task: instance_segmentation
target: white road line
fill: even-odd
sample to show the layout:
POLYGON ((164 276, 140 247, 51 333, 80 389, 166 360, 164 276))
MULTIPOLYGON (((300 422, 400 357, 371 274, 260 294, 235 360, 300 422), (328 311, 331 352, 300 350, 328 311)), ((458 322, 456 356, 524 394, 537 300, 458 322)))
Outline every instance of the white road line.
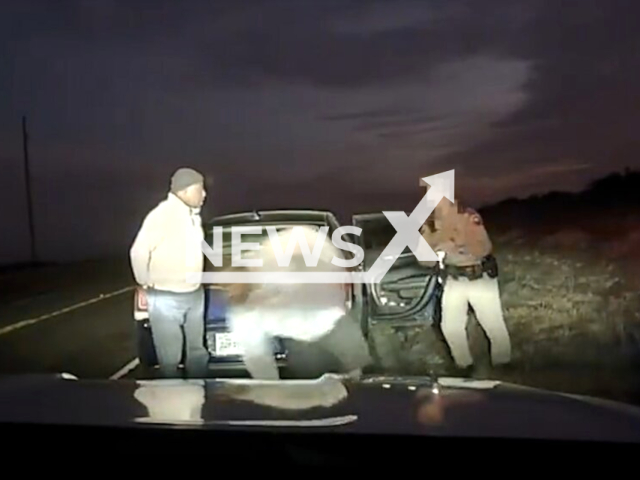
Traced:
POLYGON ((115 373, 108 378, 111 380, 116 380, 123 377, 124 376, 139 365, 140 363, 139 358, 135 358, 132 360, 115 373))
POLYGON ((34 318, 23 320, 11 325, 0 328, 0 336, 11 332, 42 321, 68 312, 106 299, 126 292, 134 289, 136 286, 130 286, 109 293, 103 294, 80 303, 46 314, 34 318))

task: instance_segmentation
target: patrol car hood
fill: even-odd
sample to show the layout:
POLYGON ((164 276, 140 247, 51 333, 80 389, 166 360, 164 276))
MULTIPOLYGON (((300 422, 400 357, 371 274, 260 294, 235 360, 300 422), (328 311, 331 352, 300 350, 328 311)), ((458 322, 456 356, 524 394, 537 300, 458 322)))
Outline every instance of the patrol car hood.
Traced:
POLYGON ((206 429, 290 429, 462 437, 505 437, 509 438, 620 441, 640 442, 640 408, 588 397, 568 395, 499 382, 443 378, 435 382, 425 378, 389 377, 366 377, 359 380, 351 380, 329 375, 314 381, 261 382, 249 380, 208 380, 204 381, 168 380, 139 381, 131 380, 81 380, 69 375, 22 375, 0 379, 0 422, 69 425, 143 427, 152 424, 171 427, 206 429))

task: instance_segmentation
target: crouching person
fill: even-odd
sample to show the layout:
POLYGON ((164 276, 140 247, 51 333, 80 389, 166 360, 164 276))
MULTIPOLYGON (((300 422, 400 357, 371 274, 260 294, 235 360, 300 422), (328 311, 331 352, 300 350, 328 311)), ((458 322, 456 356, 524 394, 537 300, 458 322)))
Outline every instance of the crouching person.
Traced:
MULTIPOLYGON (((252 377, 262 379, 280 379, 279 370, 274 357, 274 341, 276 337, 291 341, 309 354, 304 362, 314 363, 313 351, 329 353, 340 362, 340 371, 358 373, 371 362, 367 344, 357 323, 350 316, 343 284, 311 283, 301 283, 293 281, 289 283, 266 282, 254 284, 235 285, 228 314, 230 327, 244 351, 244 362, 252 377)), ((330 262, 337 250, 330 241, 325 241, 316 266, 307 267, 299 243, 306 241, 311 252, 321 232, 308 227, 295 227, 278 233, 274 241, 280 243, 280 252, 285 252, 290 241, 297 242, 290 261, 286 266, 279 266, 271 238, 262 243, 260 251, 263 266, 258 269, 248 269, 255 272, 279 272, 290 274, 312 270, 323 272, 345 271, 330 262)), ((297 361, 290 356, 289 362, 297 361)))

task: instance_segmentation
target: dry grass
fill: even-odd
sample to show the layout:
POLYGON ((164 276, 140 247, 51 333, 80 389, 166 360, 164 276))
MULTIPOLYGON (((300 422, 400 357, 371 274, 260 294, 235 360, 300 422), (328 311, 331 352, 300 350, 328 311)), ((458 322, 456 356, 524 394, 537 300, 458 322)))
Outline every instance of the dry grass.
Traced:
POLYGON ((604 258, 592 257, 588 259, 583 251, 563 252, 557 250, 553 253, 535 248, 505 250, 499 258, 502 269, 501 283, 506 320, 512 335, 514 346, 514 360, 525 369, 531 369, 552 366, 574 367, 589 365, 600 367, 605 365, 627 362, 638 346, 633 344, 633 333, 640 327, 639 308, 639 295, 614 263, 604 258))
MULTIPOLYGON (((630 401, 640 394, 636 371, 640 354, 640 294, 638 283, 640 268, 627 257, 615 256, 622 250, 628 253, 627 237, 612 239, 608 243, 577 230, 569 230, 535 240, 521 232, 510 232, 495 239, 495 250, 500 266, 500 282, 504 312, 512 340, 514 370, 511 374, 502 376, 491 371, 488 352, 489 345, 471 311, 468 330, 472 352, 479 366, 485 370, 483 375, 543 388, 550 388, 574 393, 591 394, 630 401)), ((447 373, 452 364, 444 343, 430 327, 412 328, 397 331, 384 327, 377 327, 373 334, 375 348, 382 349, 384 370, 406 374, 447 373)), ((629 243, 635 241, 636 235, 629 234, 629 243)))

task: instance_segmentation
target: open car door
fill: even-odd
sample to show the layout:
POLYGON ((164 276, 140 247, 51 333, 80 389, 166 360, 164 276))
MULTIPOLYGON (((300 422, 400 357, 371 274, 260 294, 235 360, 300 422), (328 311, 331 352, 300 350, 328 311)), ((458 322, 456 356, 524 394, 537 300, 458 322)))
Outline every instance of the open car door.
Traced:
MULTIPOLYGON (((422 266, 408 246, 395 260, 391 268, 378 283, 365 284, 363 291, 366 301, 365 309, 369 324, 384 323, 396 326, 424 323, 428 324, 439 323, 442 286, 439 278, 437 265, 433 268, 422 266)), ((356 215, 352 217, 353 224, 362 229, 358 242, 365 252, 362 271, 369 270, 397 232, 393 226, 382 213, 356 215)))

